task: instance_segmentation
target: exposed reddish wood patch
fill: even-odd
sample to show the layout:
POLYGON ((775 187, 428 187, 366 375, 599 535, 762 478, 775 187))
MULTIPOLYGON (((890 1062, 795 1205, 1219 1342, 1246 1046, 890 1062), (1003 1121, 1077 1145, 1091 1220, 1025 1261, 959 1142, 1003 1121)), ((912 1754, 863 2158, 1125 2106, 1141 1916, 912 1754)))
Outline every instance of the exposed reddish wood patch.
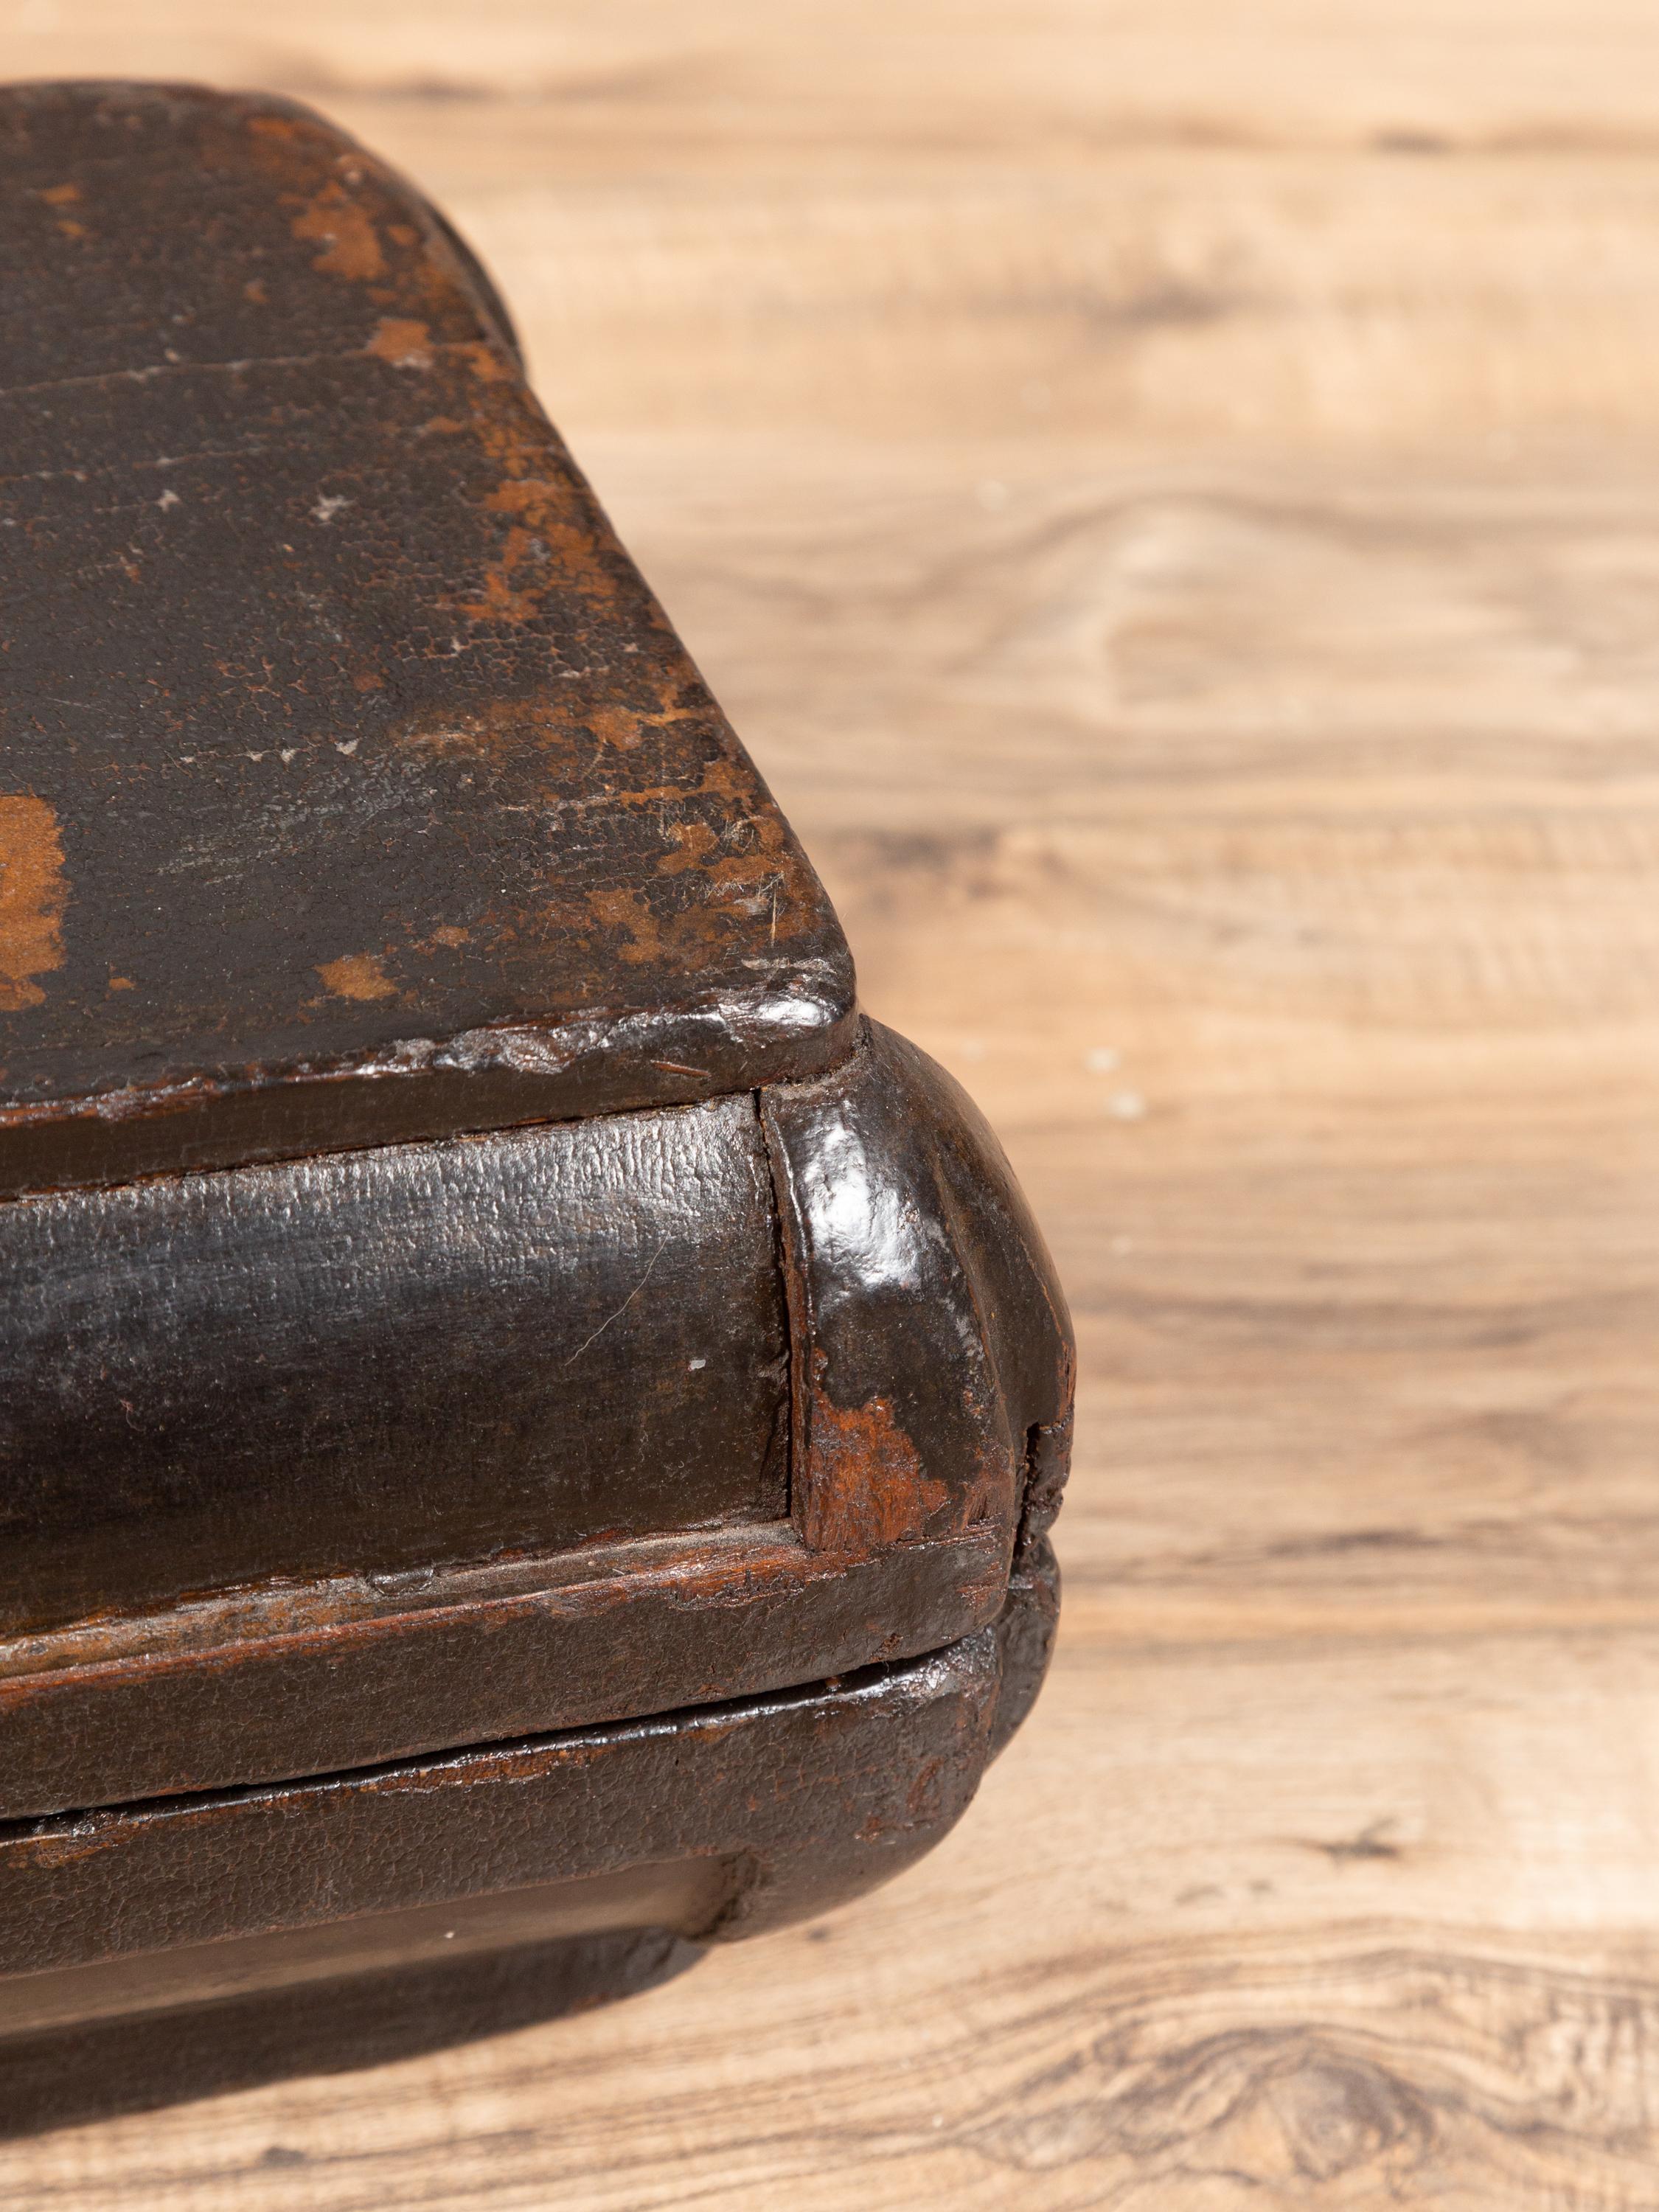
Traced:
POLYGON ((553 459, 544 426, 516 394, 496 404, 500 411, 482 411, 471 427, 482 447, 501 471, 499 485, 481 501, 484 510, 504 520, 496 550, 481 580, 477 598, 459 603, 459 611, 471 620, 520 625, 542 614, 550 583, 579 591, 594 605, 614 614, 617 597, 616 581, 598 554, 590 525, 574 487, 564 475, 550 471, 553 459))
POLYGON ((365 281, 383 275, 386 264, 380 239, 368 213, 358 204, 343 184, 335 179, 319 191, 291 225, 296 239, 319 241, 327 249, 314 258, 313 266, 319 270, 353 281, 365 281))
POLYGON ((640 744, 648 719, 629 708, 621 707, 605 707, 590 710, 586 717, 588 726, 601 742, 623 750, 629 750, 640 744))
MULTIPOLYGON (((55 210, 64 210, 76 205, 82 198, 81 188, 72 182, 41 189, 39 197, 44 204, 55 210)), ((87 235, 85 225, 59 211, 56 226, 62 236, 76 240, 87 235)))
POLYGON ((474 342, 459 349, 471 363, 472 374, 477 380, 489 384, 508 382, 514 379, 515 372, 512 366, 503 359, 495 345, 488 342, 474 342))
POLYGON ((319 967, 317 971, 329 991, 352 1000, 366 1001, 395 995, 398 988, 386 974, 380 957, 364 953, 342 957, 319 967))
POLYGON ((430 368, 433 358, 429 324, 415 319, 381 318, 366 350, 395 367, 414 371, 430 368))
POLYGON ((42 1004, 46 994, 32 979, 62 966, 64 954, 60 925, 67 895, 63 851, 55 811, 45 801, 29 794, 0 794, 0 1012, 13 1012, 42 1004))
POLYGON ((877 1395, 858 1408, 839 1408, 825 1397, 816 1397, 811 1409, 809 1438, 810 1486, 806 1508, 806 1537, 813 1549, 843 1554, 866 1553, 926 1535, 930 1516, 949 1501, 949 1486, 924 1474, 915 1443, 897 1423, 889 1401, 877 1395))
POLYGON ((658 712, 635 706, 604 707, 589 711, 586 717, 588 727, 603 742, 625 751, 637 747, 648 730, 667 728, 695 718, 695 710, 682 703, 683 681, 677 676, 670 676, 657 682, 658 712))
POLYGON ((658 872, 668 876, 710 866, 718 842, 715 831, 708 823, 701 820, 679 823, 669 830, 674 849, 658 861, 658 872))
POLYGON ((592 891, 586 903, 607 928, 622 933, 617 945, 620 958, 632 965, 656 960, 663 948, 661 925, 640 895, 629 888, 592 891))

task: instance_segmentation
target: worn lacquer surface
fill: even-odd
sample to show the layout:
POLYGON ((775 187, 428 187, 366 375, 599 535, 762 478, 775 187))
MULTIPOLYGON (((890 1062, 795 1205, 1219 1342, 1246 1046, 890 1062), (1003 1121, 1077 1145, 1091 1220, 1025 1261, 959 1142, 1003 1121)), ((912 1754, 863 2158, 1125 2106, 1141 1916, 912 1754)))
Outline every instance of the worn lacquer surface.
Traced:
POLYGON ((749 762, 523 381, 495 309, 436 217, 386 166, 304 110, 179 89, 73 86, 0 94, 0 518, 6 687, 0 711, 0 1188, 35 1187, 709 1094, 822 1065, 839 1049, 852 988, 845 945, 815 878, 749 762))
POLYGON ((536 1129, 342 1154, 0 1203, 0 1632, 50 1630, 96 1612, 132 1612, 217 1586, 347 1573, 374 1580, 500 1553, 738 1519, 775 1520, 787 1510, 787 1344, 769 1165, 752 1101, 741 1096, 705 1106, 593 1118, 536 1129))
POLYGON ((0 1667, 0 1819, 286 1777, 777 1688, 933 1648, 990 1622, 1052 1518, 1070 1447, 1071 1328, 1050 1260, 991 1133, 935 1064, 875 1024, 839 1073, 715 1103, 0 1204, 0 1314, 15 1389, 0 1407, 0 1504, 9 1534, 0 1667))

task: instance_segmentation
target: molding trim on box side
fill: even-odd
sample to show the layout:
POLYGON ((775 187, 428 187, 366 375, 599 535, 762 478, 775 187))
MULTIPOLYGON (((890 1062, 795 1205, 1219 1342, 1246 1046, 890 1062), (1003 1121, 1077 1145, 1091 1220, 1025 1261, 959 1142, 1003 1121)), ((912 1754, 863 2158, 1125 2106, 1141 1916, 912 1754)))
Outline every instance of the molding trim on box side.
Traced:
POLYGON ((937 1652, 806 1687, 661 1717, 567 1732, 267 1788, 215 1792, 0 1827, 0 1978, 89 1969, 94 1964, 306 1929, 438 1902, 717 1856, 736 1868, 738 1893, 678 1932, 700 1938, 773 1929, 857 1895, 919 1857, 967 1808, 984 1764, 1001 1680, 997 1632, 988 1627, 937 1652))
POLYGON ((459 1571, 394 1604, 354 1609, 349 1588, 325 1584, 313 1621, 313 1588, 280 1592, 293 1611, 281 1626, 273 1594, 233 1593, 196 1608, 179 1650, 165 1649, 169 1618, 113 1626, 154 1634, 156 1648, 97 1656, 97 1624, 83 1630, 79 1664, 60 1643, 52 1668, 0 1675, 0 1819, 15 1819, 240 1784, 270 1784, 536 1731, 659 1713, 717 1698, 757 1694, 927 1650, 995 1619, 1006 1591, 1007 1554, 994 1530, 896 1548, 867 1559, 829 1560, 809 1553, 787 1522, 598 1547, 558 1558, 498 1562, 459 1571), (273 1611, 261 1627, 247 1617, 250 1598, 263 1595, 273 1611))
POLYGON ((830 1557, 861 1557, 885 1546, 992 1528, 1011 1558, 1035 1468, 1027 1439, 1042 1435, 1042 1510, 1052 1519, 1066 1468, 1075 1363, 1072 1324, 1051 1260, 996 1138, 960 1086, 919 1049, 877 1024, 866 1023, 865 1049, 831 1080, 770 1085, 761 1095, 785 1247, 792 1372, 791 1513, 809 1548, 830 1557))
POLYGON ((544 1729, 663 1711, 719 1696, 758 1693, 934 1648, 996 1619, 1009 1583, 1053 1518, 1066 1465, 1073 1369, 1069 1323, 1048 1256, 995 1140, 959 1089, 919 1052, 872 1024, 863 1050, 831 1081, 770 1088, 759 1102, 777 1199, 792 1373, 791 1520, 705 1528, 392 1575, 345 1574, 221 1590, 155 1612, 109 1615, 0 1646, 0 1819, 240 1784, 264 1784, 544 1729))

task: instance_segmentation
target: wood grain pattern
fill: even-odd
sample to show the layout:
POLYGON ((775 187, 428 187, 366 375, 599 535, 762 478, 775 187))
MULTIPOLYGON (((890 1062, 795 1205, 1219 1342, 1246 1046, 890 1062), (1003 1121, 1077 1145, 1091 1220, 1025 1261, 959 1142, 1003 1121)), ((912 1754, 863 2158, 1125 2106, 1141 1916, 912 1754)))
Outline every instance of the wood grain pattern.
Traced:
POLYGON ((868 1003, 960 1073, 1003 1133, 1074 1299, 1085 1360, 1077 1471, 1059 1531, 1068 1605, 1048 1693, 952 1838, 887 1892, 815 1926, 730 1953, 617 2009, 416 2062, 53 2136, 0 2154, 9 2203, 56 2211, 532 2207, 1182 2212, 1431 2205, 1448 2212, 1626 2212, 1659 2206, 1659 1526, 1651 1501, 1659 1305, 1659 937, 1650 888, 1659 841, 1659 16, 1632 0, 1362 0, 1343 9, 1194 0, 902 0, 896 7, 529 0, 334 0, 246 11, 205 1, 33 0, 10 17, 4 61, 15 74, 166 72, 271 85, 319 101, 414 173, 474 236, 520 314, 540 389, 826 876, 852 934, 868 1003))

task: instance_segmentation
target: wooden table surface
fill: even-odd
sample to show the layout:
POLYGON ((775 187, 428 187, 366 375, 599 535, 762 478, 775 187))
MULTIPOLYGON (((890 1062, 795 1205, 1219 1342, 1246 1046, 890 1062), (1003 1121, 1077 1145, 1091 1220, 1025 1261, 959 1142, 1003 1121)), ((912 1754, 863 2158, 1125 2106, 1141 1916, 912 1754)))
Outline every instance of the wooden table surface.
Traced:
POLYGON ((1062 1644, 1044 1702, 945 1848, 879 1896, 614 2009, 425 2059, 62 2134, 0 2152, 0 2201, 55 2212, 718 2208, 723 2212, 1231 2212, 1267 2208, 1604 2212, 1659 2206, 1659 9, 1643 0, 9 0, 0 53, 8 75, 179 75, 296 92, 405 165, 479 243, 522 318, 540 387, 823 868, 851 928, 869 1004, 962 1074, 1005 1133, 1073 1296, 1085 1363, 1078 1466, 1060 1534, 1068 1585, 1062 1644))

